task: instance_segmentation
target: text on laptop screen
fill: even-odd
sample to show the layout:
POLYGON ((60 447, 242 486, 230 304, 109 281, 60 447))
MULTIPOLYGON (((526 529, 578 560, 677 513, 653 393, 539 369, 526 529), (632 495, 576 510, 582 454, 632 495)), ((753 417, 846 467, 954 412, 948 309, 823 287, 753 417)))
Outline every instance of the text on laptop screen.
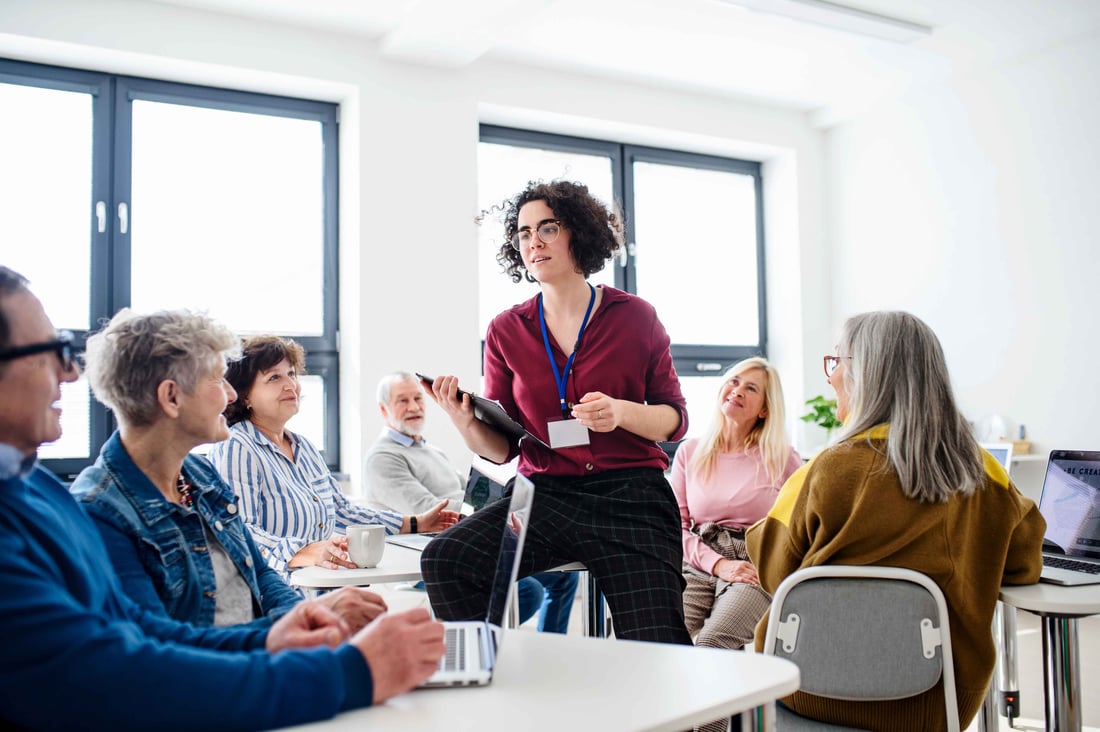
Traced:
POLYGON ((1051 543, 1068 555, 1100 559, 1100 452, 1086 451, 1056 451, 1051 452, 1039 507, 1047 524, 1044 549, 1051 550, 1051 543))

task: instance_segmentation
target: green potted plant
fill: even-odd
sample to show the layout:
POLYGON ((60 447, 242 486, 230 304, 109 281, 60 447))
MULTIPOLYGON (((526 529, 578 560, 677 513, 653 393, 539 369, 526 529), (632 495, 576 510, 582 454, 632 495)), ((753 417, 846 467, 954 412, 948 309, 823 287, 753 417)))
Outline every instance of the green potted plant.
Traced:
POLYGON ((814 423, 826 430, 826 443, 831 436, 832 430, 842 425, 836 415, 837 403, 835 399, 827 399, 822 395, 818 395, 804 402, 811 411, 801 416, 801 420, 814 423))

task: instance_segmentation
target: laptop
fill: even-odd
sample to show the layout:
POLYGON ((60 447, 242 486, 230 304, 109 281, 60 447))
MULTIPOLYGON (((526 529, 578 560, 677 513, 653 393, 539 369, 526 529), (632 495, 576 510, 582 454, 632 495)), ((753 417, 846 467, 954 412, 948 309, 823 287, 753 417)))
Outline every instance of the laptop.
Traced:
POLYGON ((480 510, 486 505, 502 498, 505 492, 506 487, 480 471, 475 467, 471 467, 465 489, 464 502, 473 507, 474 511, 480 510))
MULTIPOLYGON (((463 501, 473 507, 475 512, 490 503, 502 498, 506 487, 484 474, 475 467, 471 467, 467 481, 463 501)), ((395 534, 386 538, 387 543, 419 551, 423 550, 436 534, 432 533, 421 533, 417 534, 395 534)))
POLYGON ((525 477, 518 474, 514 484, 509 510, 505 515, 499 554, 485 621, 444 621, 447 650, 440 662, 440 667, 422 686, 429 687, 480 686, 488 684, 492 679, 498 649, 502 640, 505 617, 513 599, 511 589, 517 581, 520 561, 531 513, 535 486, 525 477))
POLYGON ((422 551, 427 544, 434 538, 435 533, 418 533, 416 534, 399 534, 391 535, 386 538, 386 543, 411 549, 418 551, 422 551))
POLYGON ((1062 585, 1100 584, 1100 451, 1053 450, 1048 461, 1039 508, 1047 523, 1043 544, 1043 569, 1040 581, 1062 585))
POLYGON ((1013 454, 1013 443, 1009 442, 994 442, 992 443, 981 443, 980 447, 990 453, 1004 468, 1007 473, 1011 474, 1011 466, 1013 454))

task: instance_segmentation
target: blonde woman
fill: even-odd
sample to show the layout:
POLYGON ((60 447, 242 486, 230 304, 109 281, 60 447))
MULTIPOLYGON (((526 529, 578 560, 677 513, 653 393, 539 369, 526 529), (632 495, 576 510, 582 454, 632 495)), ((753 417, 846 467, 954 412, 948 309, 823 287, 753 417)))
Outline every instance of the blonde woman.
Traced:
POLYGON ((726 373, 719 390, 715 414, 704 437, 685 441, 677 450, 670 479, 680 510, 686 586, 684 593, 685 623, 698 646, 737 649, 752 639, 755 626, 770 605, 770 597, 761 587, 744 545, 744 530, 768 513, 783 482, 801 465, 801 459, 784 434, 784 401, 778 372, 765 358, 753 357, 737 363, 726 373))

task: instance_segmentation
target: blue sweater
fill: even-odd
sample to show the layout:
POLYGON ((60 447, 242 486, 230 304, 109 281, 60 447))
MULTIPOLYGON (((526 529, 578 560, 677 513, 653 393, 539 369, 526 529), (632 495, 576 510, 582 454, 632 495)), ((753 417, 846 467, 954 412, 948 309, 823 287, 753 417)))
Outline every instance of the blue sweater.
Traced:
POLYGON ((373 695, 371 673, 359 650, 346 644, 335 650, 323 648, 268 654, 263 648, 267 631, 262 629, 198 628, 149 613, 128 600, 120 588, 98 531, 58 480, 38 465, 27 476, 0 480, 0 691, 0 726, 39 729, 192 729, 215 730, 264 729, 328 718, 340 710, 369 705, 373 695))

